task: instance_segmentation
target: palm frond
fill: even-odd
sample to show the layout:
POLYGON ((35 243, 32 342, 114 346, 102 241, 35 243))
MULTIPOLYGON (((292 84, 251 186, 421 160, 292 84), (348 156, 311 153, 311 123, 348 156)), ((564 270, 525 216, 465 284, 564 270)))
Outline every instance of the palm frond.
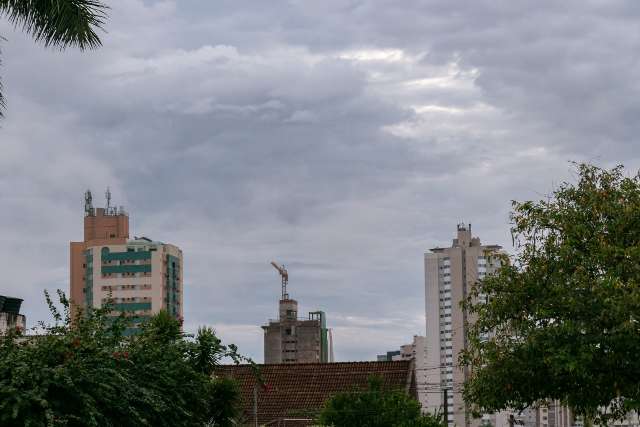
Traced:
MULTIPOLYGON (((4 117, 4 116, 3 112, 6 106, 5 97, 4 99, 3 92, 3 85, 1 79, 0 82, 0 119, 4 117)), ((2 42, 5 40, 4 37, 0 36, 0 42, 2 42)), ((2 64, 2 62, 0 58, 0 67, 2 64)), ((0 52, 1 54, 1 49, 0 52)))
POLYGON ((95 30, 102 29, 108 7, 100 1, 96 0, 0 0, 0 15, 6 16, 12 24, 33 36, 36 41, 43 42, 45 46, 52 46, 62 49, 68 46, 77 47, 81 50, 95 48, 102 44, 95 30))

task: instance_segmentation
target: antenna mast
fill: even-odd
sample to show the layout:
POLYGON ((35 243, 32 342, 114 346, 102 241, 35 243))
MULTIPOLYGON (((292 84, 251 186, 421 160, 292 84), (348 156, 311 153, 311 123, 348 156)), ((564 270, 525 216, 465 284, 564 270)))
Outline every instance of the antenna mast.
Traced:
POLYGON ((111 196, 110 188, 108 186, 105 193, 106 203, 106 211, 109 211, 110 208, 111 196))
POLYGON ((93 215, 92 196, 91 192, 92 191, 88 190, 85 193, 85 203, 84 208, 86 217, 87 216, 91 216, 93 215))
POLYGON ((271 264, 279 273, 281 277, 282 291, 282 300, 286 300, 289 299, 289 295, 287 292, 288 277, 288 273, 285 267, 284 266, 280 266, 276 263, 272 261, 271 264))

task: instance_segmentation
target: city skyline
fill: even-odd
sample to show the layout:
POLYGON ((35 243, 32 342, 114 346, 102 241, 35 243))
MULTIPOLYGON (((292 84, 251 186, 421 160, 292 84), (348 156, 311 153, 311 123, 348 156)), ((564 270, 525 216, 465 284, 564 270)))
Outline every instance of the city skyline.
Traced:
POLYGON ((535 6, 475 3, 457 7, 445 2, 364 3, 342 2, 249 4, 163 1, 113 0, 101 49, 89 52, 46 50, 2 19, 2 81, 8 106, 0 130, 1 255, 8 266, 0 293, 25 299, 22 309, 29 322, 49 318, 42 291, 68 290, 68 242, 82 240, 82 195, 88 186, 98 193, 109 185, 118 201, 135 214, 131 226, 137 233, 177 244, 185 253, 185 330, 194 332, 199 325, 213 325, 225 341, 236 343, 242 353, 262 361, 262 322, 275 315, 280 283, 269 263, 273 258, 286 263, 302 312, 325 309, 333 334, 336 360, 369 360, 424 333, 423 253, 431 247, 448 245, 454 224, 470 222, 482 239, 512 251, 508 215, 511 200, 541 199, 562 181, 573 179, 571 160, 593 162, 606 167, 624 161, 628 171, 638 171, 640 155, 635 143, 638 103, 634 56, 638 46, 634 17, 640 16, 638 6, 617 4, 607 8, 588 2, 537 2, 535 6))

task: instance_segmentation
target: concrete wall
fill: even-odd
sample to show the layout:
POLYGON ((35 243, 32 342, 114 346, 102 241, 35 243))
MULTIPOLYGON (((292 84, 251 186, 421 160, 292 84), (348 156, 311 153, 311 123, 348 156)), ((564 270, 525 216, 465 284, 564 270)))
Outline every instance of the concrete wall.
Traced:
POLYGON ((26 319, 24 315, 14 313, 0 312, 0 334, 5 333, 11 329, 19 328, 24 331, 26 327, 26 319))
POLYGON ((316 363, 321 361, 321 323, 317 320, 288 320, 284 319, 280 321, 271 321, 268 325, 262 326, 264 333, 264 363, 268 364, 277 363, 316 363))
POLYGON ((283 355, 281 324, 279 322, 263 326, 264 332, 264 364, 275 364, 282 363, 282 353, 283 355))

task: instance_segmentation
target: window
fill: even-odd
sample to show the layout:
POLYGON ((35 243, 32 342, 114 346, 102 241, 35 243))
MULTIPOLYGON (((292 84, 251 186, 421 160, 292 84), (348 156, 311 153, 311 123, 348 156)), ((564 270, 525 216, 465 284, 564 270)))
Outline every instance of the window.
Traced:
POLYGON ((116 234, 112 234, 114 233, 110 234, 110 238, 115 238, 116 236, 116 234))
POLYGON ((290 328, 286 328, 285 333, 288 336, 292 335, 292 329, 290 328))

